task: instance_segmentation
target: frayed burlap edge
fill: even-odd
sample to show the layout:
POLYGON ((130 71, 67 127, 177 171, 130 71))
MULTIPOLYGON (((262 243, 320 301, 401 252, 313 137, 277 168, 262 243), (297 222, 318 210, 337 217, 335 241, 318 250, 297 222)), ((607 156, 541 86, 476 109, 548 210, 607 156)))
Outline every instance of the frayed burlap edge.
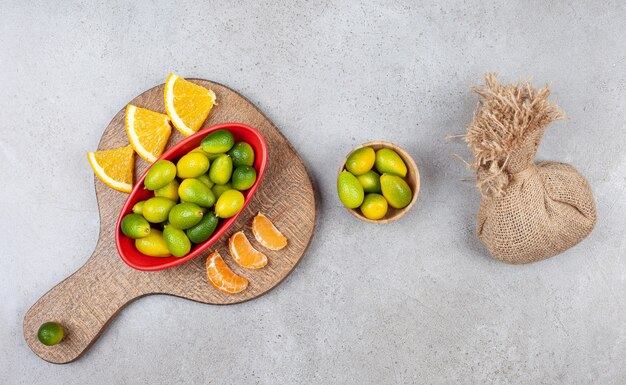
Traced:
POLYGON ((509 179, 505 171, 508 158, 513 150, 529 135, 539 130, 543 130, 552 122, 566 118, 565 114, 559 109, 557 105, 548 101, 551 91, 549 85, 537 90, 527 81, 504 85, 499 83, 495 73, 486 73, 484 87, 472 87, 471 90, 482 97, 482 101, 478 102, 472 123, 467 127, 467 133, 464 138, 474 155, 474 161, 470 164, 471 168, 477 171, 477 186, 481 194, 492 196, 502 196, 509 179))

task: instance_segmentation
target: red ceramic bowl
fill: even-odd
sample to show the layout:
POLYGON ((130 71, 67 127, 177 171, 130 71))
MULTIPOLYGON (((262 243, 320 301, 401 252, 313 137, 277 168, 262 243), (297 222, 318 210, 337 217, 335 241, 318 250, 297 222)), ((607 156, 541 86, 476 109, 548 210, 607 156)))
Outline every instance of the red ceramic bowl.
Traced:
POLYGON ((267 146, 264 138, 258 131, 251 127, 240 123, 225 123, 203 129, 197 133, 183 140, 162 155, 158 160, 165 159, 176 163, 178 159, 200 145, 201 141, 211 132, 221 129, 226 129, 233 134, 235 141, 245 141, 251 145, 255 153, 255 161, 253 166, 257 173, 257 179, 251 188, 243 192, 245 199, 243 208, 236 216, 226 219, 221 219, 213 235, 206 241, 193 247, 189 254, 179 258, 175 257, 153 257, 144 255, 136 249, 134 240, 122 234, 120 226, 122 218, 132 212, 132 208, 137 202, 148 199, 154 196, 153 192, 144 188, 144 180, 149 168, 139 179, 126 201, 117 220, 115 237, 118 253, 124 262, 135 269, 146 271, 156 271, 177 266, 197 256, 214 244, 237 219, 248 204, 257 189, 259 184, 263 177, 267 162, 267 146))

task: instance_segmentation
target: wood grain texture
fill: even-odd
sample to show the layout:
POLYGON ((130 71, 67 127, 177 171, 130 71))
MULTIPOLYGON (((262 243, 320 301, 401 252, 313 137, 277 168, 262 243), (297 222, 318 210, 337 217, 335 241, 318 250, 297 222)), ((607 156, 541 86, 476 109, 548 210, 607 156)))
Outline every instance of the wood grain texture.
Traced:
POLYGON ((382 224, 388 223, 399 219, 405 215, 414 205, 419 195, 420 189, 420 177, 419 170, 412 157, 402 148, 392 143, 383 141, 373 141, 364 143, 350 151, 344 158, 338 171, 338 175, 345 170, 345 164, 349 155, 354 151, 360 148, 366 147, 370 147, 376 151, 382 148, 388 148, 394 150, 403 160, 407 167, 407 173, 405 180, 411 189, 413 193, 411 203, 402 209, 397 209, 389 206, 387 213, 384 217, 378 220, 369 219, 363 215, 359 208, 355 209, 346 208, 351 214, 359 219, 369 223, 382 224))
MULTIPOLYGON (((273 124, 252 104, 240 95, 225 86, 205 80, 190 79, 195 82, 214 91, 217 96, 217 103, 204 125, 205 127, 226 122, 242 122, 259 130, 266 139, 268 147, 268 161, 266 173, 253 199, 237 221, 207 253, 177 267, 157 272, 144 272, 132 269, 123 262, 116 251, 114 236, 116 218, 128 195, 110 189, 95 177, 95 185, 100 215, 100 230, 98 242, 92 255, 80 269, 52 289, 36 302, 25 315, 23 329, 25 340, 33 351, 44 360, 55 363, 65 363, 75 360, 95 341, 109 321, 130 301, 148 294, 169 294, 208 304, 233 304, 256 298, 278 285, 295 267, 303 256, 313 235, 316 213, 314 188, 301 158, 273 124), (241 293, 230 295, 220 293, 207 282, 205 267, 206 255, 217 249, 230 267, 237 273, 249 279, 249 288, 241 293), (269 264, 261 270, 248 270, 237 265, 230 256, 227 243, 229 236, 239 230, 244 230, 251 242, 269 257, 269 264), (250 227, 253 216, 260 210, 289 238, 288 247, 279 251, 268 250, 257 244, 250 227), (67 335, 59 345, 46 347, 37 340, 37 329, 45 321, 61 322, 67 335)), ((115 116, 102 135, 98 150, 114 148, 128 144, 124 123, 124 108, 115 116)), ((145 92, 131 101, 134 105, 165 113, 163 102, 163 84, 145 92)), ((149 164, 136 155, 135 160, 135 175, 140 176, 149 164)), ((168 147, 182 139, 182 135, 174 129, 168 147)))

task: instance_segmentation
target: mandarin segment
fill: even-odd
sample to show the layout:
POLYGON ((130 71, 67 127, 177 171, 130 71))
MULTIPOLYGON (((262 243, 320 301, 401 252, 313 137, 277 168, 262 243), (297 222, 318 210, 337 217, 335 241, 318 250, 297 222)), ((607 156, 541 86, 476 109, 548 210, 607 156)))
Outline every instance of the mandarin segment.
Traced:
POLYGON ((246 278, 236 275, 227 265, 216 250, 207 257, 206 263, 207 277, 209 282, 218 290, 223 293, 230 294, 235 294, 245 290, 248 286, 248 281, 246 278))
POLYGON ((257 241, 265 247, 271 250, 280 250, 287 246, 287 239, 274 225, 263 213, 259 213, 254 218, 252 222, 252 231, 257 241))
POLYGON ((259 269, 264 267, 268 263, 268 259, 266 255, 258 251, 251 245, 243 231, 239 231, 232 235, 229 240, 229 250, 234 260, 242 267, 250 269, 259 269))
POLYGON ((140 156, 149 163, 154 163, 163 152, 166 146, 171 133, 170 118, 166 115, 129 104, 126 109, 125 122, 126 130, 129 141, 135 151, 140 156))
POLYGON ((128 145, 123 147, 109 150, 105 150, 87 153, 88 160, 94 172, 99 179, 108 186, 118 191, 130 193, 133 187, 134 161, 134 152, 132 146, 128 145))
POLYGON ((186 136, 194 134, 202 125, 207 118, 212 108, 216 101, 216 96, 213 91, 186 80, 172 73, 168 76, 164 90, 164 101, 166 111, 176 129, 186 136))

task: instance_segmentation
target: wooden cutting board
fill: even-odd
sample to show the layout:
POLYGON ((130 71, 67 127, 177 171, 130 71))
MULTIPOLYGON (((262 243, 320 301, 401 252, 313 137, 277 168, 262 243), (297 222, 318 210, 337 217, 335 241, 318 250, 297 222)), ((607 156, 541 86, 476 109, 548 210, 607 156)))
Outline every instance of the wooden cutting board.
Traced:
MULTIPOLYGON (((137 298, 151 294, 168 294, 208 304, 233 304, 256 298, 274 288, 293 270, 305 253, 314 231, 316 212, 314 188, 302 160, 290 144, 269 119, 262 114, 253 104, 234 91, 222 85, 204 80, 190 79, 196 83, 213 90, 217 96, 217 103, 204 125, 208 126, 226 122, 241 122, 259 130, 266 139, 268 148, 268 162, 265 175, 255 195, 238 220, 207 253, 177 267, 157 272, 144 272, 132 269, 123 262, 117 253, 114 238, 116 220, 127 195, 110 189, 95 177, 95 186, 100 216, 99 239, 92 255, 80 269, 53 288, 35 303, 25 315, 23 329, 25 340, 33 351, 44 360, 54 363, 66 363, 75 360, 96 340, 107 324, 125 305, 137 298), (211 250, 218 250, 230 267, 237 273, 249 279, 249 289, 234 295, 221 294, 206 281, 205 258, 211 250), (243 269, 234 263, 228 251, 227 241, 231 234, 241 229, 245 231, 252 243, 269 257, 269 264, 261 270, 243 269), (281 251, 272 251, 262 248, 256 241, 250 230, 251 219, 260 211, 269 217, 288 238, 288 246, 281 251), (61 322, 67 334, 59 345, 48 347, 38 341, 37 332, 40 325, 48 321, 61 322)), ((111 149, 128 144, 124 123, 125 108, 117 113, 102 135, 98 150, 111 149)), ((163 84, 145 92, 132 100, 131 104, 164 113, 163 98, 163 84)), ((136 155, 135 160, 135 175, 140 176, 149 164, 136 155)), ((174 129, 168 147, 184 137, 174 129)), ((88 164, 85 157, 84 166, 88 164)))

